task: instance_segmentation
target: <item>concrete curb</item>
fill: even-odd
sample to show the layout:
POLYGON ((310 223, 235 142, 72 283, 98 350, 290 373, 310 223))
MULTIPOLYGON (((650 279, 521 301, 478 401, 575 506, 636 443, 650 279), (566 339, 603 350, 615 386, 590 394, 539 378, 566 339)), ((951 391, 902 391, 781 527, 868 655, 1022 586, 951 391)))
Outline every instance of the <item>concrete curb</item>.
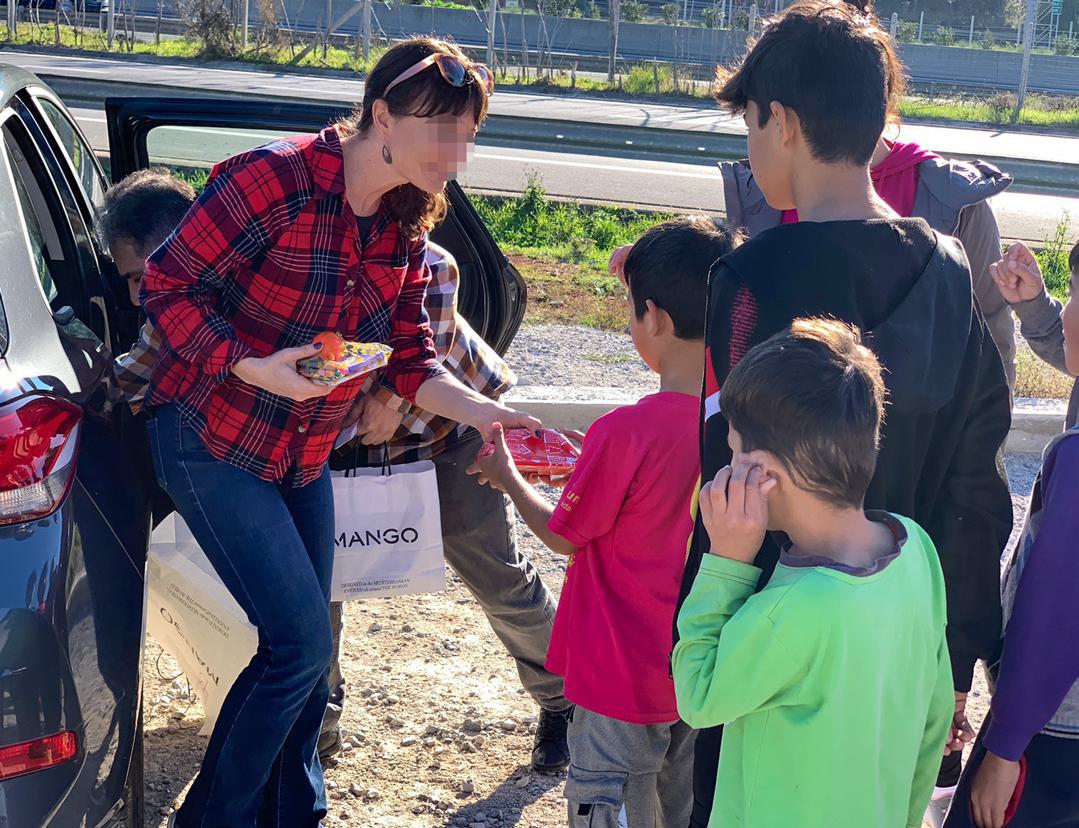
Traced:
POLYGON ((1024 454, 1042 454, 1048 442, 1064 430, 1064 413, 1033 411, 1020 409, 1013 413, 1012 427, 1005 447, 1009 453, 1024 454))
MULTIPOLYGON (((553 428, 585 431, 595 420, 614 409, 633 402, 632 398, 619 395, 619 398, 570 400, 553 398, 545 389, 523 387, 506 399, 508 403, 541 419, 545 425, 553 428)), ((1027 409, 1020 407, 1013 413, 1012 426, 1006 445, 1006 452, 1014 454, 1031 454, 1040 455, 1049 441, 1064 430, 1064 412, 1027 409)))

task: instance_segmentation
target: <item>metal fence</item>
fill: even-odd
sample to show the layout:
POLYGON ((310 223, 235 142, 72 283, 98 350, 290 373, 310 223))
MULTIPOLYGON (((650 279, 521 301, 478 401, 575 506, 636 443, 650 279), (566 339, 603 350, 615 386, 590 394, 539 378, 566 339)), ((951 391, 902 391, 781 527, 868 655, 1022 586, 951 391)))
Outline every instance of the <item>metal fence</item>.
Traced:
MULTIPOLYGON (((499 9, 494 18, 494 37, 489 40, 488 11, 477 8, 455 9, 368 0, 371 11, 371 34, 376 40, 391 41, 426 32, 447 36, 480 53, 493 45, 496 64, 513 67, 544 62, 550 69, 606 70, 611 44, 609 21, 603 19, 559 18, 499 9)), ((728 0, 724 13, 732 18, 728 27, 675 26, 656 23, 621 23, 617 46, 617 70, 624 72, 636 64, 657 63, 682 78, 708 78, 717 64, 729 64, 744 53, 748 30, 759 18, 754 6, 737 5, 728 0)), ((972 49, 903 42, 898 46, 914 88, 1007 91, 1019 90, 1023 55, 1017 50, 972 49)), ((277 0, 278 25, 316 40, 332 29, 336 36, 360 40, 364 30, 361 0, 277 0)), ((1031 55, 1029 88, 1037 92, 1079 95, 1079 58, 1047 54, 1031 55)), ((153 31, 159 11, 175 32, 183 29, 178 23, 181 0, 115 0, 118 10, 133 12, 137 29, 153 31)), ((238 17, 246 5, 252 30, 260 24, 254 1, 227 0, 238 17)), ((784 0, 773 0, 772 7, 781 6, 784 0)))

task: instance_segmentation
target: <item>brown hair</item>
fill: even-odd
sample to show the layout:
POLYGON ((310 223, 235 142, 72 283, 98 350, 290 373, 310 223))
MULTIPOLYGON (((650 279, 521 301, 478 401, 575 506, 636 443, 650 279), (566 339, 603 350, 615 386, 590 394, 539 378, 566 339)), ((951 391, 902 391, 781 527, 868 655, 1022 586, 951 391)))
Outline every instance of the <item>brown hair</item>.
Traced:
POLYGON ((760 127, 771 119, 770 102, 779 101, 797 113, 809 146, 819 161, 867 164, 887 123, 897 121, 899 101, 906 88, 905 73, 890 35, 881 29, 869 3, 852 3, 841 0, 801 0, 767 22, 763 33, 737 68, 717 67, 712 93, 721 106, 735 113, 744 113, 750 100, 757 105, 760 127))
POLYGON ((872 352, 862 344, 858 328, 832 319, 804 319, 795 321, 791 327, 749 351, 729 375, 721 390, 721 408, 729 424, 741 437, 743 451, 765 450, 780 460, 801 488, 835 506, 860 508, 875 470, 885 393, 881 366, 872 352))
MULTIPOLYGON (((478 128, 486 117, 489 101, 486 87, 474 79, 459 88, 446 83, 437 67, 432 67, 397 85, 387 95, 385 90, 404 72, 430 55, 437 53, 451 55, 468 64, 470 60, 455 44, 432 37, 417 37, 397 43, 386 52, 366 79, 363 103, 351 116, 336 124, 341 135, 366 132, 372 126, 374 102, 385 100, 391 114, 398 117, 411 116, 426 118, 447 114, 458 117, 471 111, 478 128)), ((444 193, 429 194, 407 182, 386 194, 385 201, 392 218, 410 238, 416 238, 433 229, 446 215, 448 203, 444 193)))

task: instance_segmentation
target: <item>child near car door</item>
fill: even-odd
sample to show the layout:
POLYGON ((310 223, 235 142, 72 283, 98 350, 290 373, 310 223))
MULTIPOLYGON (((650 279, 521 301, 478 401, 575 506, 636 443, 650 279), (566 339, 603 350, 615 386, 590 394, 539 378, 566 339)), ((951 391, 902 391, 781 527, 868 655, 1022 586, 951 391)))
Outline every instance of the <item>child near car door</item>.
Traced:
POLYGON ((667 222, 648 231, 630 250, 623 272, 633 342, 645 363, 660 376, 660 391, 598 419, 585 436, 580 457, 556 507, 531 488, 513 464, 501 432, 496 436, 494 453, 479 456, 473 469, 483 481, 509 494, 529 528, 554 551, 570 557, 548 654, 546 668, 565 677, 565 696, 576 705, 569 728, 570 765, 565 789, 570 827, 617 828, 621 814, 629 828, 685 828, 690 814, 694 731, 679 718, 668 661, 672 640, 671 627, 692 520, 690 508, 699 473, 699 398, 705 359, 703 340, 707 274, 712 263, 732 250, 737 239, 729 229, 703 217, 667 222))

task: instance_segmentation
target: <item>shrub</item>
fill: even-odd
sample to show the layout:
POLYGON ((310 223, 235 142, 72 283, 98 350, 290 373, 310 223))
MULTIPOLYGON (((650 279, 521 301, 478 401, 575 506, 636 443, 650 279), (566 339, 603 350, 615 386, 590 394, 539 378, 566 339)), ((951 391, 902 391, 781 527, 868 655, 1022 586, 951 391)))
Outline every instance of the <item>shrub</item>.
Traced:
POLYGON ((1047 288, 1051 292, 1059 296, 1066 293, 1070 278, 1068 263, 1069 254, 1071 246, 1070 231, 1070 214, 1065 210, 1055 230, 1053 238, 1046 240, 1044 250, 1037 256, 1047 288))
POLYGON ((994 123, 1004 123, 1010 120, 1012 114, 1017 104, 1017 98, 1013 93, 1007 92, 996 92, 986 100, 992 115, 994 123))
POLYGON ((902 42, 907 43, 913 43, 918 41, 918 33, 919 27, 918 23, 911 21, 899 21, 897 31, 897 39, 902 42))
POLYGON ((544 15, 554 17, 580 17, 580 11, 577 4, 577 0, 538 0, 537 5, 537 9, 544 15))
POLYGON ((716 29, 721 28, 724 22, 724 7, 719 5, 703 8, 701 15, 703 23, 706 28, 716 29))
POLYGON ((236 34, 229 9, 223 0, 182 0, 179 9, 189 35, 201 42, 203 55, 209 57, 229 57, 236 53, 236 34))
POLYGON ((979 41, 979 45, 984 49, 989 50, 996 48, 997 42, 996 37, 991 30, 987 28, 983 33, 979 41))
POLYGON ((634 23, 642 22, 648 10, 647 5, 643 2, 638 2, 638 0, 629 0, 628 2, 624 2, 621 7, 621 20, 625 22, 634 23))
POLYGON ((933 40, 937 45, 948 46, 953 46, 955 43, 955 35, 951 28, 943 26, 938 26, 933 36, 933 40))
POLYGON ((1071 55, 1079 53, 1079 40, 1073 36, 1062 35, 1057 37, 1054 46, 1054 50, 1057 55, 1071 55))
POLYGON ((663 22, 668 25, 678 25, 681 10, 679 4, 674 2, 665 3, 661 8, 661 14, 663 22))
POLYGON ((674 87, 672 66, 668 65, 655 67, 651 64, 635 64, 623 80, 623 90, 630 94, 648 95, 656 93, 656 79, 657 73, 659 78, 659 93, 672 91, 674 87))

